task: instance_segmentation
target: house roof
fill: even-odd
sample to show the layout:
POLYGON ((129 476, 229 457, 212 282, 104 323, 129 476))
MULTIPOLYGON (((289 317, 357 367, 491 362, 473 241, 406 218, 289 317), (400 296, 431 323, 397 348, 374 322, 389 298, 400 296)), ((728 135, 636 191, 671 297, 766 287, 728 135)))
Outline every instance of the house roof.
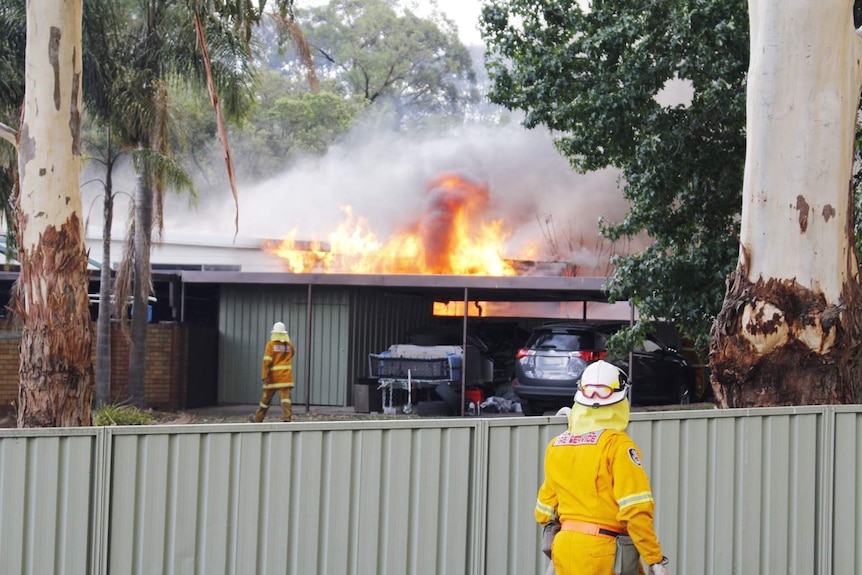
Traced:
POLYGON ((393 290, 399 293, 432 296, 439 301, 454 301, 463 300, 467 297, 472 300, 517 302, 522 301, 589 301, 606 302, 608 298, 605 288, 608 280, 604 277, 516 276, 494 277, 486 276, 432 275, 406 274, 336 274, 312 273, 308 274, 206 271, 179 271, 183 283, 230 284, 274 284, 289 285, 374 287, 393 290))

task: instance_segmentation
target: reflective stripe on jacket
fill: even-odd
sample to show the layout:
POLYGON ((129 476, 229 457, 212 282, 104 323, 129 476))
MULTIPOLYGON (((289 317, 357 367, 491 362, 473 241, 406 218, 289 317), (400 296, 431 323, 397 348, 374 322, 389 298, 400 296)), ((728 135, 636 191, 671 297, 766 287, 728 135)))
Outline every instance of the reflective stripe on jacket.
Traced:
POLYGON ((649 565, 662 561, 662 552, 653 526, 654 504, 648 477, 643 467, 639 450, 634 442, 624 431, 610 430, 598 430, 576 436, 567 431, 553 439, 547 447, 544 461, 545 479, 538 493, 535 517, 541 525, 555 518, 597 523, 628 532, 645 562, 649 565))
POLYGON ((293 387, 294 381, 292 367, 292 359, 294 355, 294 348, 291 342, 287 341, 270 340, 267 344, 265 350, 262 367, 262 378, 265 382, 263 388, 276 388, 293 387))

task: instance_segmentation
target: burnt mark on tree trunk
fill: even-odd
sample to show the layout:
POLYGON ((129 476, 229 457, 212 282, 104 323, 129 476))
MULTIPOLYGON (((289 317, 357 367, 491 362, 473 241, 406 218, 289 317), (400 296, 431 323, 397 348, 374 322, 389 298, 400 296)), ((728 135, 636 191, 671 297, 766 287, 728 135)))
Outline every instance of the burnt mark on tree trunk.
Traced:
POLYGON ((830 204, 825 204, 822 211, 822 216, 824 219, 824 221, 828 223, 830 219, 836 216, 836 211, 834 207, 830 204))
POLYGON ((783 316, 777 312, 773 312, 769 318, 766 317, 766 308, 762 307, 757 312, 752 321, 746 327, 749 333, 754 334, 771 334, 777 332, 780 325, 783 321, 783 316))
POLYGON ((56 110, 60 110, 60 72, 59 53, 61 37, 61 32, 58 27, 52 26, 50 32, 48 52, 49 61, 54 73, 54 84, 53 97, 56 110))
POLYGON ((728 289, 724 304, 713 326, 709 354, 711 382, 719 407, 755 407, 785 405, 806 405, 858 403, 862 397, 862 288, 856 279, 848 279, 837 302, 828 303, 822 292, 811 290, 790 279, 748 280, 746 265, 741 264, 728 279, 728 289), (761 354, 755 347, 749 336, 770 333, 780 327, 786 330, 787 338, 761 354), (761 306, 749 321, 750 325, 744 325, 743 316, 753 306, 761 306), (780 314, 764 312, 767 307, 771 310, 779 310, 780 314), (815 338, 820 337, 820 347, 815 338))
POLYGON ((795 209, 799 212, 798 214, 800 230, 804 234, 807 230, 810 206, 802 195, 798 195, 796 201, 795 209))

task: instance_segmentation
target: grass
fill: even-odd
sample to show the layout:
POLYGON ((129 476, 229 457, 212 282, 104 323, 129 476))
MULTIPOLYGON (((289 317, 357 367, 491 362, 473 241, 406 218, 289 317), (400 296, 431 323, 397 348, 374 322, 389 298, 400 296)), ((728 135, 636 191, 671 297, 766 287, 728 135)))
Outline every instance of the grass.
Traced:
POLYGON ((150 425, 153 421, 152 411, 142 410, 134 406, 127 405, 105 404, 93 411, 92 416, 93 426, 139 425, 150 425))

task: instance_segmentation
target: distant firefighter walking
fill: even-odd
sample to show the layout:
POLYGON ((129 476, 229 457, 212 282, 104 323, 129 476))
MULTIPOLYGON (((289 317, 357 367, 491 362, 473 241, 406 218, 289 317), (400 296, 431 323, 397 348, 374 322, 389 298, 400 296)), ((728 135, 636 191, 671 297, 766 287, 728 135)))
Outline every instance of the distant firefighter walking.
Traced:
POLYGON ((270 340, 267 342, 263 359, 262 368, 263 393, 258 408, 253 416, 253 421, 258 423, 263 421, 273 396, 278 392, 283 413, 283 421, 288 422, 292 420, 292 410, 291 391, 294 386, 292 363, 295 351, 283 322, 276 322, 272 328, 270 340))

